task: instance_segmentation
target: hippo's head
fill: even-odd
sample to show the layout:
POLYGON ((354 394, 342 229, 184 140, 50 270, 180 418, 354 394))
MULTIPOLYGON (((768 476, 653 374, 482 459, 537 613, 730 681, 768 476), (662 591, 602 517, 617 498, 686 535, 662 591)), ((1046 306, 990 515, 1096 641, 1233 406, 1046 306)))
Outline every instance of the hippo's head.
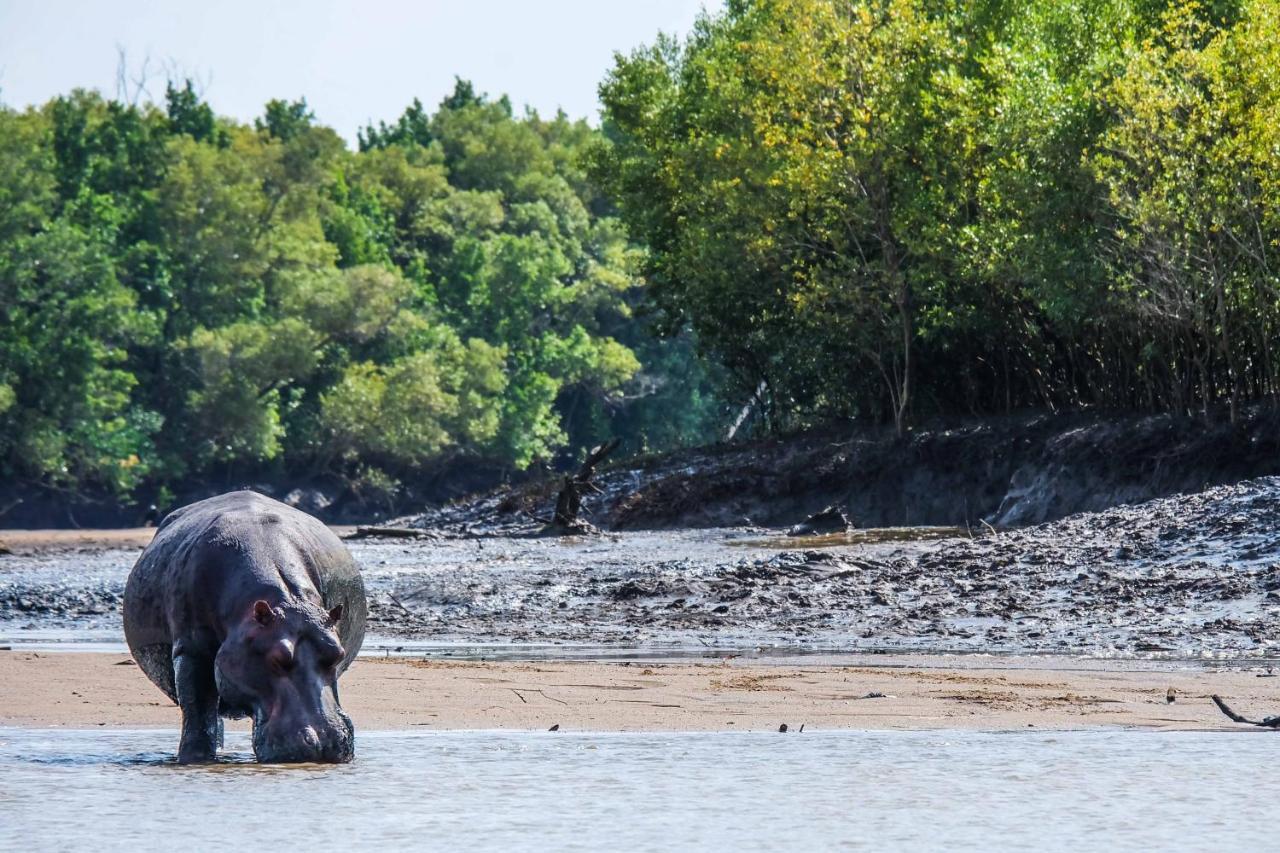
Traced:
POLYGON ((232 626, 217 655, 215 670, 220 700, 224 708, 253 716, 253 751, 260 762, 348 762, 354 757, 354 728, 338 703, 337 676, 344 652, 334 627, 341 617, 341 605, 328 613, 312 605, 289 603, 274 606, 260 599, 251 606, 238 625, 232 626))

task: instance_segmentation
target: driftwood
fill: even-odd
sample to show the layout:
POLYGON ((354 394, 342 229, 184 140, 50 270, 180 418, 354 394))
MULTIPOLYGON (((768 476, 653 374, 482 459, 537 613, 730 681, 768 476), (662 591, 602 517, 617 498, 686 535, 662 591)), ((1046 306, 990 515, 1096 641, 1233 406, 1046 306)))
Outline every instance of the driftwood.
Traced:
POLYGON ((1219 695, 1212 695, 1211 698, 1220 711, 1234 722, 1275 729, 1280 729, 1280 715, 1267 717, 1260 721, 1250 720, 1232 710, 1219 695))
POLYGON ((593 483, 595 468, 619 446, 621 439, 615 438, 592 449, 576 473, 563 477, 563 484, 557 496, 553 518, 543 533, 556 535, 571 534, 594 534, 599 532, 595 526, 581 517, 583 496, 587 494, 601 494, 602 490, 593 483))
POLYGON ((432 532, 424 529, 415 528, 380 526, 359 526, 355 532, 346 536, 347 540, 359 540, 373 538, 404 538, 411 539, 436 538, 432 532))
POLYGON ((790 536, 800 536, 818 534, 843 533, 849 531, 853 526, 843 509, 836 505, 830 505, 820 511, 809 516, 802 522, 790 528, 786 534, 790 536))

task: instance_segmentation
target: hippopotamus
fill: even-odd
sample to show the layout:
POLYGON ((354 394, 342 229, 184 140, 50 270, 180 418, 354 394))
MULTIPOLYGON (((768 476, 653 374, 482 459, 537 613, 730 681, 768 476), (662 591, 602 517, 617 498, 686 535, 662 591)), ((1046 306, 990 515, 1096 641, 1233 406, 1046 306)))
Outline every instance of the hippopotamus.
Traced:
POLYGON ((222 717, 252 717, 254 754, 259 762, 348 762, 354 757, 354 727, 339 703, 337 681, 361 649, 367 614, 365 591, 357 565, 338 537, 316 518, 255 492, 236 491, 193 503, 167 514, 129 575, 124 596, 124 628, 129 647, 140 669, 181 708, 183 722, 177 760, 182 764, 213 761, 222 742, 222 717))

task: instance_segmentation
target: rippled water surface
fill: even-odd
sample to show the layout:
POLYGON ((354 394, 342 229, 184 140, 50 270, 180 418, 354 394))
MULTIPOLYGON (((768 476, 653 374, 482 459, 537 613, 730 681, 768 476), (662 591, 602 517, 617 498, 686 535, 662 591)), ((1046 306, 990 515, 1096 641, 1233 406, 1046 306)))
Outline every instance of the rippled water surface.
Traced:
POLYGON ((260 767, 251 763, 246 736, 228 735, 229 759, 212 767, 180 768, 170 761, 177 733, 0 729, 0 848, 7 850, 122 849, 288 849, 303 844, 323 849, 572 850, 773 849, 930 850, 1274 850, 1277 833, 1266 793, 1278 779, 1275 737, 1262 734, 1103 732, 989 734, 870 732, 763 734, 365 733, 359 736, 357 762, 347 766, 260 767))

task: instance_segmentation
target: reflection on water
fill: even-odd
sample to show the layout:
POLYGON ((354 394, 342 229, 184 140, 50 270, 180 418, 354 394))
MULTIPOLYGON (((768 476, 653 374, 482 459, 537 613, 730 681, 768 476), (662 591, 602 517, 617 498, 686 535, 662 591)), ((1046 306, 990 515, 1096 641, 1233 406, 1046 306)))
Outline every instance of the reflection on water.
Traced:
POLYGON ((856 545, 867 545, 893 543, 925 542, 958 538, 971 538, 986 531, 971 531, 965 528, 924 526, 920 527, 897 527, 854 529, 844 532, 798 536, 781 536, 767 539, 755 538, 728 541, 732 545, 759 548, 786 549, 812 549, 856 545))
POLYGON ((344 766, 263 767, 250 763, 247 737, 228 735, 230 761, 211 767, 183 768, 171 763, 176 732, 94 732, 0 729, 0 849, 240 848, 268 839, 273 847, 315 844, 344 848, 422 847, 457 850, 875 849, 1134 850, 1265 849, 1275 841, 1266 797, 1240 796, 1241 790, 1262 790, 1274 776, 1273 743, 1263 735, 1140 732, 990 733, 853 732, 784 734, 361 733, 356 763, 344 766))

